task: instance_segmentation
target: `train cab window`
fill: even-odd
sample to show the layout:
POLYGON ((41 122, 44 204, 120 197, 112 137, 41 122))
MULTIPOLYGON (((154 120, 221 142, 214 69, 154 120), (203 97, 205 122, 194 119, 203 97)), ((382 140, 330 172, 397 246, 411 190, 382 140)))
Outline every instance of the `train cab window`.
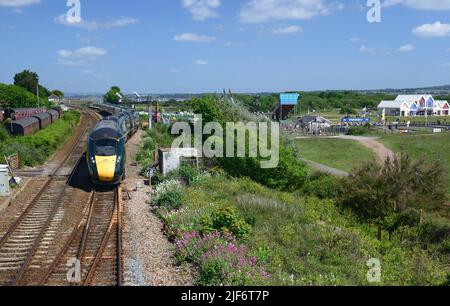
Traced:
POLYGON ((95 142, 96 146, 95 147, 95 152, 96 156, 112 156, 116 155, 116 149, 117 141, 113 139, 103 139, 95 142))

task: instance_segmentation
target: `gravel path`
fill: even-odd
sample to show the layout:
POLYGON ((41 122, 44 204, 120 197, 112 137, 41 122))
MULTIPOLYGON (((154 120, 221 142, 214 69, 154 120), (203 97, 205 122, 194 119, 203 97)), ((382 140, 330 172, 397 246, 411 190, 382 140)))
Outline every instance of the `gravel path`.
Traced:
POLYGON ((124 211, 123 246, 125 286, 187 286, 193 284, 192 268, 185 266, 179 267, 174 265, 173 254, 173 246, 162 232, 163 223, 151 212, 149 201, 151 196, 151 187, 144 185, 144 179, 139 176, 139 168, 135 163, 133 159, 138 149, 142 136, 142 132, 138 132, 129 142, 127 146, 127 154, 128 158, 127 167, 127 180, 123 183, 124 211))

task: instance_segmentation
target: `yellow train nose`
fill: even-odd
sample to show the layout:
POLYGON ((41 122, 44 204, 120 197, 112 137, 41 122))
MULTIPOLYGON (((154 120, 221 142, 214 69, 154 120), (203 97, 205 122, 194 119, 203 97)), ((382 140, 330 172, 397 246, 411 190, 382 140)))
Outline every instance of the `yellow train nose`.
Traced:
POLYGON ((114 180, 114 177, 116 165, 117 156, 97 156, 95 157, 96 161, 97 169, 99 180, 101 182, 110 182, 114 180))

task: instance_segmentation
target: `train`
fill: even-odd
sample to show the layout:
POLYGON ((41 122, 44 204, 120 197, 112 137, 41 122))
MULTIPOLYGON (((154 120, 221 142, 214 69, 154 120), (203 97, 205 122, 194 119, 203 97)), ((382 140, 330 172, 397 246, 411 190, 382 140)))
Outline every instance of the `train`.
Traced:
POLYGON ((138 131, 139 125, 139 115, 132 110, 105 104, 100 105, 93 105, 92 108, 109 115, 99 121, 88 137, 88 146, 86 156, 90 176, 94 185, 101 186, 110 186, 119 185, 126 177, 125 167, 126 159, 126 142, 138 131))
POLYGON ((33 134, 40 130, 45 128, 60 118, 61 114, 61 109, 55 108, 48 110, 45 108, 16 108, 12 109, 8 109, 0 110, 0 124, 5 124, 5 126, 12 136, 28 136, 33 134))

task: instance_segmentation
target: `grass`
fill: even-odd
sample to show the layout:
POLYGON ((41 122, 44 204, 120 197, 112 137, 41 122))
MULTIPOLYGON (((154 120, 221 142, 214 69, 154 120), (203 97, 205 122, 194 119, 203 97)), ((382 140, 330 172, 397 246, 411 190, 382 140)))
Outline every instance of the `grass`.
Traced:
POLYGON ((296 141, 301 151, 300 153, 303 158, 331 167, 348 172, 355 166, 359 165, 367 161, 375 158, 374 153, 357 142, 358 141, 327 138, 310 138, 306 139, 300 139, 296 141))
MULTIPOLYGON (((244 245, 249 256, 256 258, 258 263, 270 276, 264 279, 239 277, 234 278, 222 277, 220 283, 230 285, 360 285, 368 286, 373 285, 367 281, 367 261, 371 258, 378 258, 382 263, 382 282, 378 285, 419 285, 442 284, 445 280, 446 271, 442 262, 430 253, 414 246, 403 245, 399 237, 395 234, 390 242, 385 238, 382 243, 376 240, 376 228, 358 222, 352 215, 341 212, 332 200, 320 200, 316 198, 308 198, 299 193, 288 193, 266 188, 248 179, 236 179, 221 175, 206 176, 187 189, 187 200, 182 209, 176 212, 167 212, 162 215, 167 230, 182 238, 185 234, 201 232, 205 219, 218 208, 232 207, 252 226, 249 234, 243 239, 239 239, 238 243, 244 245)), ((201 259, 196 259, 202 272, 207 268, 201 259)), ((218 285, 214 279, 209 279, 208 284, 218 285)))
POLYGON ((407 153, 412 157, 418 159, 423 158, 426 160, 431 162, 440 160, 447 169, 448 177, 448 191, 450 196, 450 133, 444 133, 442 134, 426 134, 410 135, 406 134, 402 135, 389 135, 383 136, 380 140, 383 144, 392 150, 397 153, 407 153))

